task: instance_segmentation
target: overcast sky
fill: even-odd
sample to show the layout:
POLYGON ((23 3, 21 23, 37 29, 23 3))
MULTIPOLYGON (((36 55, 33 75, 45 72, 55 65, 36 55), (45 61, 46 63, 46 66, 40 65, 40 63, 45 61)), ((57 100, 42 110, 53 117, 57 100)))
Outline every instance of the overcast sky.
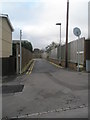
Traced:
MULTIPOLYGON (((66 16, 67 4, 67 0, 24 0, 16 0, 12 2, 12 0, 3 0, 2 5, 2 13, 4 14, 8 14, 11 22, 14 28, 13 37, 13 39, 19 39, 19 30, 22 29, 23 33, 22 39, 26 39, 31 42, 34 48, 45 48, 45 47, 53 42, 59 43, 60 40, 59 35, 60 30, 59 26, 56 26, 56 23, 59 22, 63 25, 60 26, 62 27, 61 31, 62 35, 62 43, 64 43, 66 39, 66 16)), ((78 27, 80 28, 82 33, 81 36, 87 38, 88 36, 88 4, 89 0, 69 0, 70 4, 69 11, 69 41, 71 41, 77 39, 77 38, 73 33, 73 28, 78 27)))

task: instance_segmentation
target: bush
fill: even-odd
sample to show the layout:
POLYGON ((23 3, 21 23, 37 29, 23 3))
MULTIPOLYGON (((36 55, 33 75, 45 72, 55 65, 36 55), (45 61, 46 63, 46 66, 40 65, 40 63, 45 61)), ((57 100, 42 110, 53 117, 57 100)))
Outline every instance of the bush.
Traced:
POLYGON ((26 48, 27 49, 32 52, 33 50, 32 44, 29 42, 25 41, 23 42, 22 43, 22 47, 26 48))

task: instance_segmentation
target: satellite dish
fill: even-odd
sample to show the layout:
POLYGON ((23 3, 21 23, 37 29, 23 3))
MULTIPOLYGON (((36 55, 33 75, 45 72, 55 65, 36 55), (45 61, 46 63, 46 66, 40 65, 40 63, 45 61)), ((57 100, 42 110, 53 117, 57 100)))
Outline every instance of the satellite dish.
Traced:
POLYGON ((76 26, 73 30, 74 35, 79 37, 81 34, 81 30, 77 27, 76 26))

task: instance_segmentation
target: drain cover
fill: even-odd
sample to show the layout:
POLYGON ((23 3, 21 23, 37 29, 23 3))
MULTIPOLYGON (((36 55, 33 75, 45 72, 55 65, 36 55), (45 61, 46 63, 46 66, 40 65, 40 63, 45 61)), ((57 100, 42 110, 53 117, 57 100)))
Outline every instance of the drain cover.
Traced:
POLYGON ((2 88, 2 94, 11 93, 22 92, 22 91, 24 87, 24 85, 3 85, 2 88))

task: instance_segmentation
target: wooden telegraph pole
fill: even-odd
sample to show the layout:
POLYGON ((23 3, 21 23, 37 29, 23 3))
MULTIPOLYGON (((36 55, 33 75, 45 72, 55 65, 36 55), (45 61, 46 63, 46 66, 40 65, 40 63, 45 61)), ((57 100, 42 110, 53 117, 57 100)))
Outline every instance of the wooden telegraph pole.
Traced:
POLYGON ((65 66, 67 69, 68 65, 68 28, 69 16, 69 0, 67 0, 67 11, 66 24, 66 45, 65 58, 65 66))

